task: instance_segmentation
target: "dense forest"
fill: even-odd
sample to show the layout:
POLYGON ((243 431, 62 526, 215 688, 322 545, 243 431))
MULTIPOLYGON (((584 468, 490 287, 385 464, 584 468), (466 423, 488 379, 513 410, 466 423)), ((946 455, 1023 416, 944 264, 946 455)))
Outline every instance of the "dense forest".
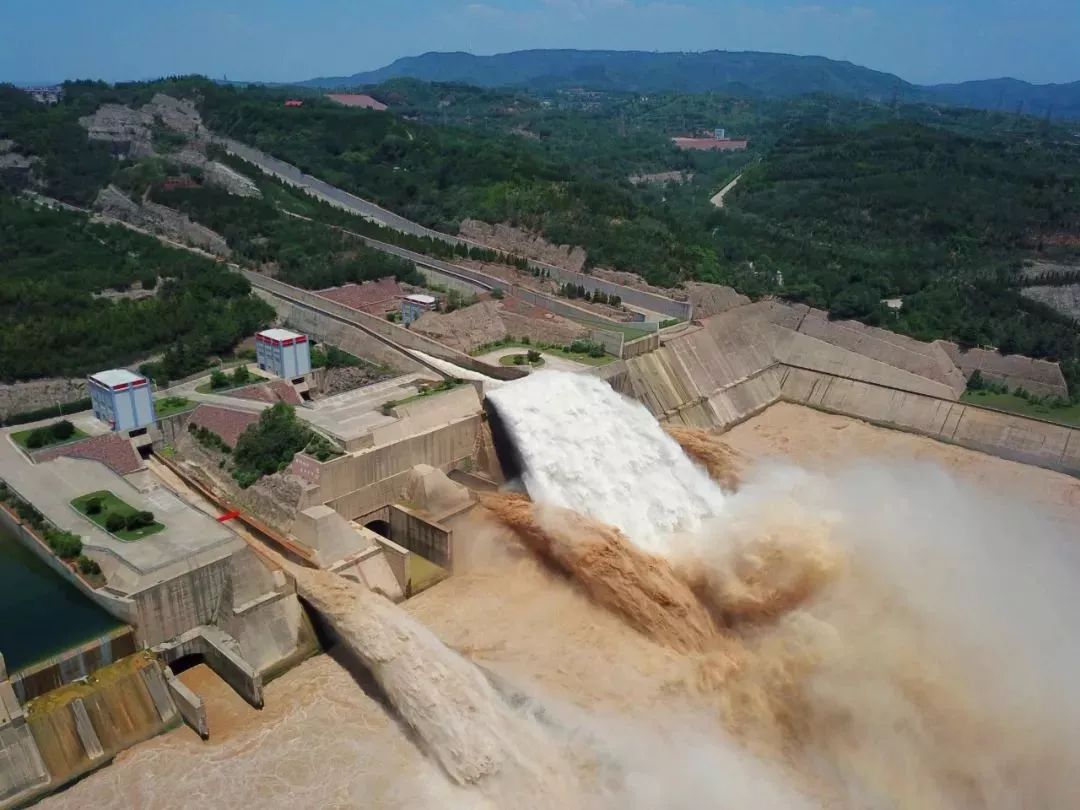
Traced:
POLYGON ((93 225, 84 215, 39 207, 0 192, 0 318, 6 326, 0 333, 0 380, 9 381, 46 376, 82 374, 135 360, 179 344, 193 364, 204 363, 209 355, 225 352, 272 319, 272 309, 250 294, 248 282, 214 262, 118 226, 93 225), (155 291, 147 297, 132 297, 133 288, 155 291))
POLYGON ((392 106, 388 113, 341 107, 311 91, 301 108, 284 108, 285 89, 229 86, 184 77, 148 84, 69 83, 61 105, 33 110, 6 92, 0 100, 15 116, 0 125, 0 134, 43 159, 49 194, 82 203, 93 186, 114 179, 221 232, 239 257, 301 286, 318 287, 392 274, 410 279, 412 269, 326 227, 334 224, 443 257, 453 250, 445 244, 396 234, 300 195, 283 185, 257 177, 263 200, 237 199, 209 186, 165 189, 159 176, 140 176, 138 167, 102 169, 98 147, 74 136, 78 117, 106 102, 140 105, 158 91, 195 99, 210 129, 257 146, 319 177, 434 228, 453 233, 464 218, 504 221, 541 232, 552 242, 584 246, 591 265, 634 271, 660 286, 695 279, 729 284, 752 296, 778 295, 927 339, 941 337, 1061 360, 1076 391, 1079 350, 1076 324, 1019 295, 1022 262, 1029 258, 1072 260, 1080 234, 1080 143, 1073 133, 1045 120, 957 109, 812 96, 783 99, 739 98, 717 94, 498 91, 398 79, 370 91, 392 106), (680 153, 669 136, 718 127, 752 141, 747 153, 680 153), (739 173, 743 179, 722 210, 709 205, 710 194, 739 173), (631 182, 634 175, 679 171, 681 183, 631 182), (884 298, 902 298, 899 313, 882 305, 884 298), (289 216, 286 211, 314 218, 319 224, 289 216))

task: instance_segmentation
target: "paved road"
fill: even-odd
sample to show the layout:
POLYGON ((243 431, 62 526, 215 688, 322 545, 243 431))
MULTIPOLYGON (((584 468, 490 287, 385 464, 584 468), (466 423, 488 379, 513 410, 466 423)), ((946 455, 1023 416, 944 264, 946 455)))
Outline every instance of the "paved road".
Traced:
MULTIPOLYGON (((301 189, 326 202, 401 232, 430 238, 452 244, 462 244, 491 250, 491 246, 432 230, 303 172, 298 168, 263 152, 231 139, 217 137, 216 141, 231 153, 251 163, 264 172, 301 189)), ((691 313, 686 304, 621 285, 566 271, 556 266, 530 258, 528 262, 531 267, 548 270, 553 278, 575 279, 589 288, 602 288, 605 292, 618 294, 624 301, 662 312, 671 317, 689 318, 691 313)), ((506 282, 469 271, 429 257, 422 257, 422 263, 488 287, 506 288, 506 282)), ((396 253, 402 249, 368 240, 373 247, 410 258, 417 255, 407 251, 396 253)))
POLYGON ((741 174, 737 176, 716 194, 710 200, 713 205, 719 208, 724 208, 724 198, 735 188, 742 176, 741 174))

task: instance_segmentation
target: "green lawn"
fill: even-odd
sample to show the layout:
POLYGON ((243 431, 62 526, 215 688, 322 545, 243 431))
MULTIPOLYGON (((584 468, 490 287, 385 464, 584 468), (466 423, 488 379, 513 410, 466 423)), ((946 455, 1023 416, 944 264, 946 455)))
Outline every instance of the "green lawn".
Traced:
MULTIPOLYGON (((106 521, 109 515, 114 513, 126 517, 138 511, 120 499, 111 492, 103 490, 86 494, 71 501, 72 506, 78 511, 101 528, 106 531, 106 521), (102 510, 93 516, 86 512, 86 502, 99 497, 102 502, 102 510)), ((109 533, 122 540, 129 542, 139 540, 162 531, 166 527, 161 523, 156 521, 148 525, 132 530, 124 529, 109 533)))
POLYGON ((1029 401, 1012 393, 1000 393, 985 391, 969 391, 962 394, 961 401, 963 402, 1063 424, 1080 427, 1080 403, 1057 407, 1029 401))
MULTIPOLYGON (((87 438, 88 434, 76 427, 73 433, 69 438, 62 440, 51 439, 47 441, 40 447, 32 448, 33 452, 50 447, 69 443, 87 438)), ((12 433, 11 437, 18 445, 24 449, 32 449, 27 447, 26 441, 34 429, 30 429, 12 433)))
POLYGON ((183 397, 177 396, 167 396, 155 401, 155 411, 157 418, 161 419, 187 410, 195 407, 196 403, 183 397))
POLYGON ((501 348, 512 349, 535 349, 541 352, 568 359, 588 366, 602 366, 614 362, 619 358, 606 354, 600 357, 592 357, 585 353, 574 353, 568 352, 561 348, 554 348, 536 344, 529 344, 518 341, 508 341, 497 345, 488 344, 468 352, 472 356, 476 356, 489 353, 501 348))
POLYGON ((602 325, 596 322, 574 319, 573 320, 591 329, 601 329, 607 331, 623 333, 626 341, 630 341, 647 335, 651 333, 650 331, 641 329, 633 326, 632 322, 628 323, 616 322, 604 322, 602 325))
POLYGON ((544 360, 542 356, 536 363, 530 363, 526 362, 521 364, 514 363, 515 357, 526 357, 526 353, 516 353, 514 354, 509 354, 499 358, 500 364, 504 366, 513 366, 522 367, 539 368, 544 365, 544 360))

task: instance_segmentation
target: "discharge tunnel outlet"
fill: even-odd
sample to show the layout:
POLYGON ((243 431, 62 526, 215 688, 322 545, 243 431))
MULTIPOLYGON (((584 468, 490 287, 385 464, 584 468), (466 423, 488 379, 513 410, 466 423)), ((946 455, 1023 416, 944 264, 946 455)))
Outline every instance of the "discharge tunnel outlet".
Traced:
POLYGON ((523 476, 525 465, 522 455, 497 407, 490 398, 485 398, 483 406, 491 433, 496 454, 503 472, 504 479, 508 482, 515 482, 524 490, 523 476))

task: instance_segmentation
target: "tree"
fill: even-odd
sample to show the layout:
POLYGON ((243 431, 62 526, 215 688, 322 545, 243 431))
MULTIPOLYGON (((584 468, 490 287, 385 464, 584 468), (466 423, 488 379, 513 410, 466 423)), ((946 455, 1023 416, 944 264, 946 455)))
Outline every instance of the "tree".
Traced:
POLYGON ((50 529, 45 532, 47 542, 56 554, 63 559, 75 559, 82 553, 82 542, 80 537, 69 531, 50 529))
POLYGON ((149 511, 138 511, 128 515, 124 520, 126 530, 134 530, 152 525, 155 519, 153 513, 149 511))
POLYGON ((219 369, 215 369, 210 376, 210 385, 211 389, 221 389, 229 386, 230 382, 226 374, 219 369))
POLYGON ((102 498, 98 497, 94 497, 85 502, 84 508, 87 515, 96 515, 101 513, 102 509, 102 498))
POLYGON ((240 385, 247 383, 251 379, 251 375, 247 367, 242 365, 235 368, 232 377, 233 384, 240 385))
POLYGON ((78 556, 78 565, 80 572, 86 575, 101 575, 101 570, 100 565, 95 561, 88 557, 84 556, 78 556))
POLYGON ((49 438, 49 434, 46 428, 35 428, 26 438, 25 442, 27 449, 37 449, 47 445, 49 438))
POLYGON ((972 391, 977 391, 985 389, 985 382, 980 370, 976 369, 969 378, 967 382, 967 390, 972 391))
POLYGON ((105 523, 105 527, 109 532, 114 533, 124 530, 126 526, 126 522, 124 517, 114 512, 107 514, 105 523))
POLYGON ((75 430, 74 426, 69 420, 62 420, 51 425, 51 431, 54 438, 58 441, 63 441, 69 439, 74 435, 75 430))

